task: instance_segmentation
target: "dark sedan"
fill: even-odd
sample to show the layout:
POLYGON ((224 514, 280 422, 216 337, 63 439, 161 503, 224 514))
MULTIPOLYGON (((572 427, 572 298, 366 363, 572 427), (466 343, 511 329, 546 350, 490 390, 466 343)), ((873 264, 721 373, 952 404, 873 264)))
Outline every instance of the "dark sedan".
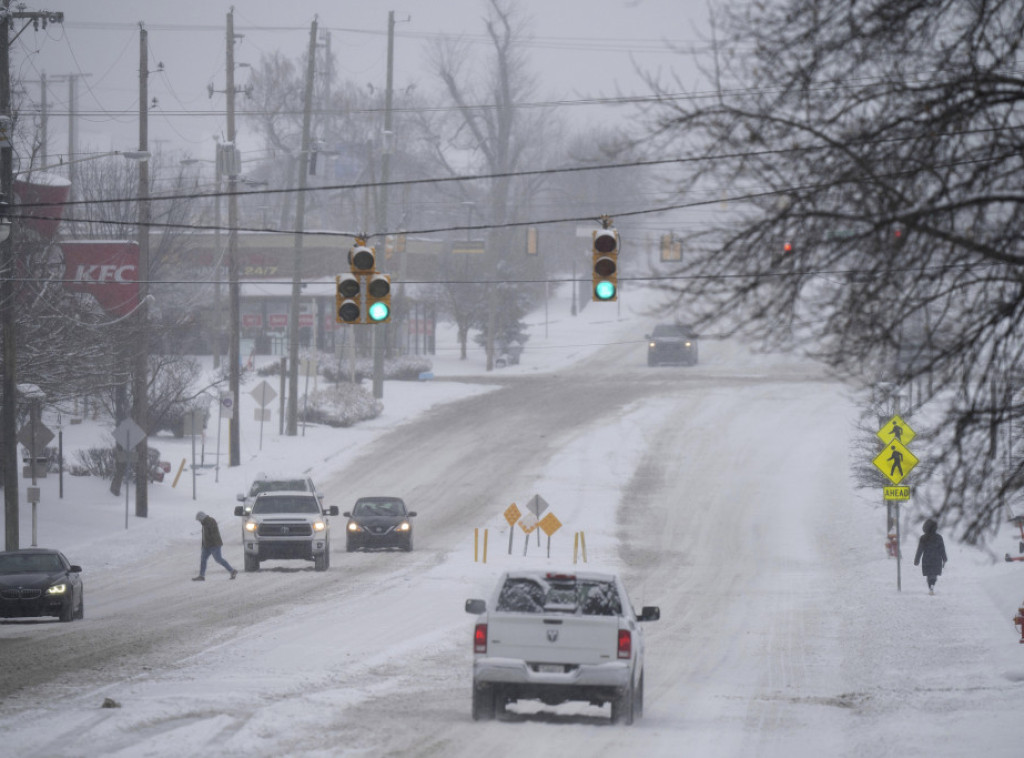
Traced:
POLYGON ((662 324, 656 326, 651 334, 646 335, 648 342, 647 362, 649 366, 668 364, 697 365, 698 360, 698 349, 697 336, 692 327, 680 324, 662 324))
POLYGON ((376 548, 397 547, 409 552, 413 549, 413 531, 411 519, 417 515, 415 511, 408 511, 403 500, 397 497, 364 497, 358 499, 352 511, 342 514, 349 519, 346 529, 346 547, 349 552, 362 548, 376 548))
POLYGON ((84 593, 80 566, 71 564, 61 552, 52 549, 29 548, 15 551, 0 552, 0 618, 16 618, 54 616, 65 622, 84 618, 84 593))

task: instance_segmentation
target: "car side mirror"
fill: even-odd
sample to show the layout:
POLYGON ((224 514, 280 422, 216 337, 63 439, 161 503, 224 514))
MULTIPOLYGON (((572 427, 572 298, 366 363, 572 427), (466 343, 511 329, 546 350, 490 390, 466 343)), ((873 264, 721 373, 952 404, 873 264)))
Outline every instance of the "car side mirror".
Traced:
POLYGON ((481 599, 467 599, 465 603, 465 612, 477 615, 486 612, 486 602, 481 599))
POLYGON ((646 334, 644 338, 648 341, 652 340, 652 338, 650 334, 646 334))
POLYGON ((75 573, 80 573, 82 570, 81 566, 73 564, 72 564, 69 569, 70 572, 75 573))
POLYGON ((637 620, 642 622, 645 621, 656 621, 660 619, 660 608, 656 606, 643 606, 641 613, 637 620))
POLYGON ((245 494, 243 493, 238 493, 236 496, 236 500, 240 502, 244 502, 245 498, 245 494))
POLYGON ((342 513, 342 516, 347 518, 351 518, 351 512, 347 511, 346 511, 342 513))
POLYGON ((234 510, 234 515, 240 517, 244 516, 245 515, 244 510, 244 506, 236 506, 234 510))
POLYGON ((408 517, 415 517, 417 516, 417 512, 415 511, 409 511, 407 514, 408 517))
POLYGON ((339 510, 337 506, 330 506, 327 510, 328 515, 333 516, 339 516, 339 510))

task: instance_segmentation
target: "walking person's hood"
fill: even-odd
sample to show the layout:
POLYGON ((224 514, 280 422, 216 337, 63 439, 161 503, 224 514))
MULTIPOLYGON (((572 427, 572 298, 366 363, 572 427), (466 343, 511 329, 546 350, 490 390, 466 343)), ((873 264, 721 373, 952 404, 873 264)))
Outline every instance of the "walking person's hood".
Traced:
POLYGON ((922 527, 924 534, 934 534, 937 530, 937 523, 934 519, 928 518, 924 523, 922 527))
POLYGON ((207 517, 207 513, 206 515, 204 511, 198 511, 196 515, 196 520, 201 522, 203 520, 207 517))

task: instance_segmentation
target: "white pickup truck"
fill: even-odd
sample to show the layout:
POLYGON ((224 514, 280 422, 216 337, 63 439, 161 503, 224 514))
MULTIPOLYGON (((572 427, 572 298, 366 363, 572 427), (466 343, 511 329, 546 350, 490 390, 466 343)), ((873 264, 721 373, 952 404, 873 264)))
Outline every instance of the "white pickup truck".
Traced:
POLYGON ((630 724, 643 713, 644 643, 640 622, 659 620, 661 610, 655 606, 644 607, 639 615, 635 614, 619 576, 594 572, 553 573, 542 570, 522 570, 503 573, 490 600, 467 599, 464 610, 478 616, 473 637, 474 652, 472 713, 473 720, 491 719, 504 713, 507 704, 520 700, 538 700, 550 706, 570 701, 583 701, 600 706, 610 702, 612 722, 630 724))

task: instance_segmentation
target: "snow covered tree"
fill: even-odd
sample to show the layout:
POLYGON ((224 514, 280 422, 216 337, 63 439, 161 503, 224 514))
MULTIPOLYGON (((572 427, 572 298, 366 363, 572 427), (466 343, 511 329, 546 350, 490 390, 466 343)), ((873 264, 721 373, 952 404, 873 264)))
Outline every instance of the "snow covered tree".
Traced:
POLYGON ((779 2, 732 2, 718 10, 708 90, 687 92, 679 80, 671 86, 650 77, 655 96, 646 137, 659 156, 683 161, 677 186, 681 204, 708 208, 705 221, 684 240, 684 264, 661 272, 677 303, 699 309, 704 321, 778 345, 801 346, 836 369, 875 388, 888 382, 903 399, 903 412, 927 410, 917 446, 924 452, 930 487, 917 489, 925 506, 974 543, 993 531, 1024 488, 1021 424, 1024 420, 1024 337, 1018 324, 1024 311, 1024 81, 1019 64, 1024 36, 1024 5, 1008 1, 950 3, 939 0, 783 0, 779 2))

